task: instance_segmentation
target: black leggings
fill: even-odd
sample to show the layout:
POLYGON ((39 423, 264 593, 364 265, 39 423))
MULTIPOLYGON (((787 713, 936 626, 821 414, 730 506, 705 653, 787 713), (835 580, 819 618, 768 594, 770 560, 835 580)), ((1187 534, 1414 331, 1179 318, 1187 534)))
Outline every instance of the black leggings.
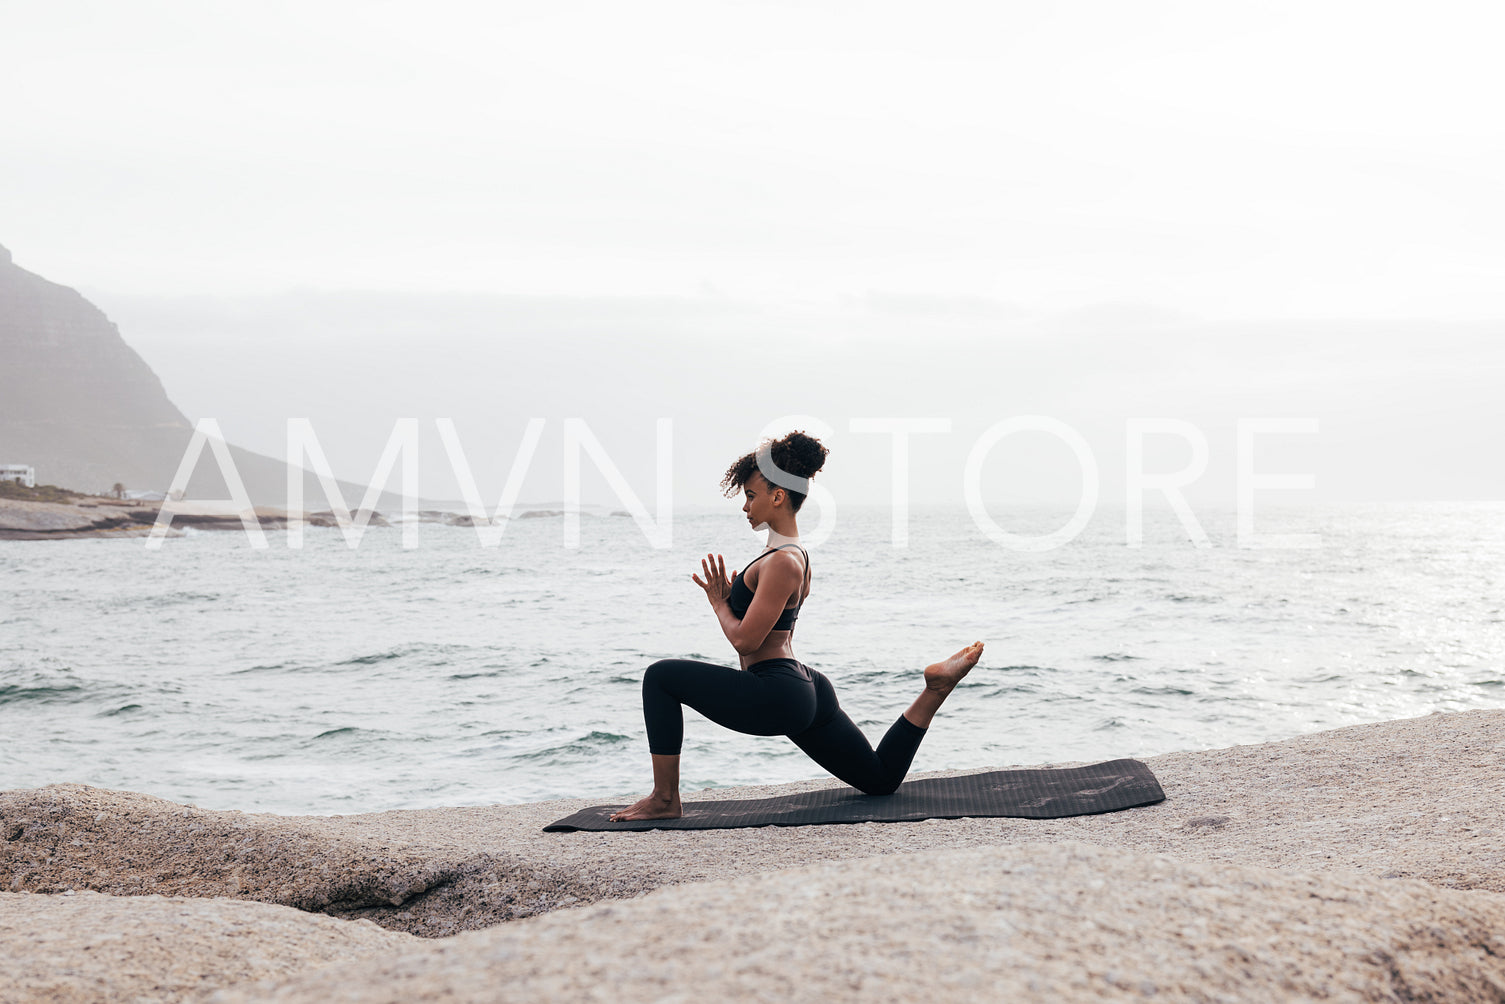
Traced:
POLYGON ((683 704, 724 727, 752 735, 787 735, 828 773, 870 795, 886 795, 898 789, 927 730, 900 716, 874 751, 863 733, 840 708, 829 678, 790 658, 763 660, 743 670, 691 660, 661 660, 649 666, 643 680, 643 705, 650 750, 655 755, 680 755, 683 736, 683 704))

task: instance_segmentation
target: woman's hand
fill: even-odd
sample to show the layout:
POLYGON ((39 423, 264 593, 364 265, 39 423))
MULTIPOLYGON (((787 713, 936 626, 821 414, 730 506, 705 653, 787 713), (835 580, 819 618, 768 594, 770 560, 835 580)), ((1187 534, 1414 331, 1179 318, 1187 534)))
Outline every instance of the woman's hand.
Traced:
POLYGON ((702 570, 705 575, 705 581, 692 573, 692 580, 704 590, 712 606, 716 607, 725 602, 730 594, 731 580, 726 574, 722 556, 709 554, 702 561, 702 570))

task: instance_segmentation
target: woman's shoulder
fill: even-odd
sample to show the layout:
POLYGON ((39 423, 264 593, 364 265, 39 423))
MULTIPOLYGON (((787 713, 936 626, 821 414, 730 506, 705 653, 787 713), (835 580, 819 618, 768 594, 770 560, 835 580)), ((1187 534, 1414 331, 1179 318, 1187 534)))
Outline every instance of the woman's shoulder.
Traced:
POLYGON ((801 558, 808 554, 802 544, 795 543, 787 543, 765 548, 763 554, 768 555, 781 554, 801 558))
POLYGON ((772 564, 777 563, 786 567, 803 572, 808 565, 808 554, 802 546, 795 544, 783 545, 778 548, 765 550, 761 556, 763 564, 772 564))

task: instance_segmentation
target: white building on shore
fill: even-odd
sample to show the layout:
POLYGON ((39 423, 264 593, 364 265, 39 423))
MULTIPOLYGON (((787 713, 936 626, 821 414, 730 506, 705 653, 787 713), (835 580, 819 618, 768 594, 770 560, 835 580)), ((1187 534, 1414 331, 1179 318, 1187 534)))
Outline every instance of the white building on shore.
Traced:
POLYGON ((35 472, 33 467, 27 465, 13 464, 0 465, 0 481, 9 481, 18 482, 26 487, 35 488, 35 472))

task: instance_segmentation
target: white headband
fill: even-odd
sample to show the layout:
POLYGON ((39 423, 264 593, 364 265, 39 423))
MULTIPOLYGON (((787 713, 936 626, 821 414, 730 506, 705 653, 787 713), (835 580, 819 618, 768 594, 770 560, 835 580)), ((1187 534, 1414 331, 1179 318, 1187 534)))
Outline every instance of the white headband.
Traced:
POLYGON ((809 495, 809 478, 796 476, 784 471, 776 466, 772 460, 770 444, 765 443, 757 449, 755 456, 758 470, 770 484, 804 495, 809 495))

